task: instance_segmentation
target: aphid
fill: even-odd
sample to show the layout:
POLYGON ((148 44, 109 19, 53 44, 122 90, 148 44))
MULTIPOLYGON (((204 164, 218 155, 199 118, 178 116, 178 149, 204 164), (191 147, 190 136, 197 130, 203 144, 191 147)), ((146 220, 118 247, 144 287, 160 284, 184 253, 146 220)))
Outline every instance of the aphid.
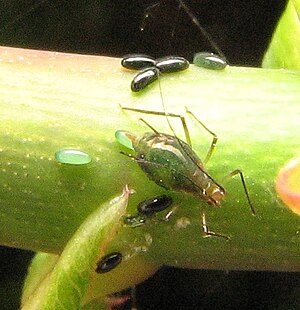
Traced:
POLYGON ((226 68, 227 64, 226 60, 223 58, 219 56, 212 53, 204 52, 200 52, 196 54, 195 53, 193 61, 194 65, 205 68, 215 70, 222 70, 226 68))
POLYGON ((130 54, 124 56, 121 62, 121 65, 125 68, 133 70, 139 70, 144 69, 150 67, 154 67, 156 62, 154 58, 150 56, 142 54, 130 54))
POLYGON ((90 163, 92 159, 90 155, 83 151, 76 149, 61 149, 55 153, 55 159, 59 162, 63 164, 78 165, 84 165, 90 163))
POLYGON ((156 60, 155 66, 159 69, 161 73, 169 73, 181 71, 186 70, 189 66, 189 62, 185 58, 177 56, 165 56, 167 57, 160 58, 156 60))
MULTIPOLYGON (((156 184, 166 189, 188 193, 215 207, 220 207, 221 200, 225 197, 226 193, 224 188, 213 179, 206 171, 202 162, 196 153, 192 150, 189 133, 183 116, 171 113, 160 112, 129 108, 122 107, 123 110, 128 110, 147 114, 162 115, 169 117, 178 117, 181 119, 188 143, 184 142, 175 135, 174 136, 159 132, 146 122, 145 120, 141 119, 153 132, 148 132, 140 137, 126 131, 116 131, 116 137, 120 143, 127 139, 131 141, 132 148, 136 153, 128 156, 135 160, 146 174, 150 180, 154 181, 156 184)), ((211 156, 217 141, 217 136, 211 131, 191 112, 187 110, 188 113, 207 131, 214 136, 210 147, 204 162, 206 163, 211 156)), ((251 210, 253 215, 255 214, 248 192, 242 172, 236 169, 227 176, 232 177, 238 174, 240 175, 243 187, 251 210)), ((170 128, 174 131, 169 123, 170 128)))
POLYGON ((148 216, 164 210, 169 207, 172 203, 173 201, 171 197, 166 195, 160 195, 162 196, 157 196, 153 198, 149 199, 143 201, 138 204, 137 209, 139 213, 140 214, 148 216))
POLYGON ((131 88, 132 92, 137 92, 143 89, 158 79, 159 75, 159 70, 155 67, 151 67, 142 71, 136 75, 133 79, 131 83, 131 88))
POLYGON ((101 259, 97 264, 97 266, 95 270, 98 273, 105 273, 110 271, 118 266, 122 261, 122 254, 118 252, 113 252, 101 258, 101 259))

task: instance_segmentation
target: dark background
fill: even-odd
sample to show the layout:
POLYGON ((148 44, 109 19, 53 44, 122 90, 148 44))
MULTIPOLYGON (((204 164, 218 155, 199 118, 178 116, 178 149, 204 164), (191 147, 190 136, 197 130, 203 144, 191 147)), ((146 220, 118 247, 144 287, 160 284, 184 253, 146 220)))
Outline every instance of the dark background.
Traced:
MULTIPOLYGON (((167 54, 177 54, 190 59, 195 52, 204 50, 213 51, 207 41, 193 25, 190 19, 183 11, 178 9, 177 0, 162 0, 160 5, 153 6, 156 2, 152 0, 124 0, 120 1, 106 0, 71 0, 44 0, 38 5, 42 1, 7 0, 0 2, 0 43, 4 45, 62 51, 118 56, 131 52, 144 52, 156 56, 163 56, 167 54), (145 20, 144 16, 148 11, 149 17, 145 20), (144 26, 145 30, 141 33, 140 26, 144 26)), ((239 64, 258 65, 269 41, 275 25, 285 5, 286 0, 185 0, 202 25, 212 36, 232 64, 239 64)))
MULTIPOLYGON (((183 56, 191 60, 194 53, 203 50, 215 52, 207 40, 198 30, 184 12, 178 8, 175 0, 161 1, 160 5, 152 6, 156 1, 120 0, 89 0, 85 1, 75 0, 48 0, 41 1, 8 0, 0 2, 0 44, 8 46, 115 56, 121 56, 127 53, 140 52, 150 54, 156 57, 171 54, 183 56), (145 31, 139 31, 142 25, 145 31), (145 18, 147 12, 149 16, 145 18)), ((300 309, 300 273, 250 272, 232 272, 189 270, 164 268, 153 277, 137 288, 138 309, 296 309, 300 309)), ((276 23, 287 1, 275 0, 227 0, 185 0, 195 14, 204 28, 208 31, 231 64, 258 66, 269 42, 276 23)), ((0 247, 0 309, 18 309, 19 296, 22 283, 28 264, 33 253, 26 251, 0 247)))

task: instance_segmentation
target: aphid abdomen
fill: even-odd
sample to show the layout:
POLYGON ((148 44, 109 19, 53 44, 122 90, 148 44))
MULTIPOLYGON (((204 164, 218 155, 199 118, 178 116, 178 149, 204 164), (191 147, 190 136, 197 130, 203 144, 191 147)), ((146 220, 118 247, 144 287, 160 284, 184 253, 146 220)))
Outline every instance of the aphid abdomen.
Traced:
POLYGON ((145 155, 140 155, 141 160, 137 161, 143 171, 147 174, 148 178, 152 180, 157 184, 167 189, 182 191, 182 184, 186 184, 187 181, 184 175, 181 171, 181 163, 176 156, 172 152, 165 150, 154 148, 145 155))
POLYGON ((180 184, 182 184, 184 176, 182 170, 186 170, 183 166, 184 158, 180 150, 174 146, 174 140, 172 136, 154 133, 146 133, 133 144, 136 154, 136 158, 139 158, 138 163, 143 171, 147 174, 147 176, 157 184, 167 189, 180 190, 180 184))
POLYGON ((213 198, 212 195, 217 196, 217 193, 222 195, 223 191, 208 175, 203 169, 199 158, 189 146, 183 141, 170 135, 159 133, 147 133, 133 143, 133 146, 136 152, 136 156, 138 163, 149 179, 153 181, 158 185, 168 190, 181 191, 191 194, 206 201, 214 206, 218 206, 219 201, 213 198))

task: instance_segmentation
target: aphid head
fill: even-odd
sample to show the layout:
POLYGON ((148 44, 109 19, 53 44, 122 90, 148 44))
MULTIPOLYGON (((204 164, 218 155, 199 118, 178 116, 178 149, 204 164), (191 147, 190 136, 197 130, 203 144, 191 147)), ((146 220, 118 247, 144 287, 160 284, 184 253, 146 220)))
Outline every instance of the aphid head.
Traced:
POLYGON ((209 197, 211 198, 212 202, 211 202, 213 206, 218 207, 220 207, 221 200, 225 197, 225 191, 222 187, 218 186, 216 186, 210 194, 209 197))
POLYGON ((129 149, 134 150, 133 143, 136 141, 137 137, 133 134, 127 131, 121 130, 117 130, 115 133, 115 137, 118 142, 125 147, 129 149))

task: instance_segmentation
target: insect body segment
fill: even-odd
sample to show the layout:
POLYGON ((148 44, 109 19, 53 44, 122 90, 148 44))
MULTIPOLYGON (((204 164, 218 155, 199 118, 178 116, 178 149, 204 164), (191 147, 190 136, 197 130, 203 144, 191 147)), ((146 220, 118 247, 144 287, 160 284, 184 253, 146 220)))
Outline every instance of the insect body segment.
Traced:
POLYGON ((218 207, 225 193, 223 189, 203 170, 203 166, 201 161, 195 152, 190 148, 188 144, 181 140, 170 135, 162 133, 147 133, 136 140, 133 144, 136 153, 135 157, 142 170, 147 174, 148 178, 152 180, 160 186, 170 190, 181 191, 189 193, 206 201, 213 206, 218 207))

